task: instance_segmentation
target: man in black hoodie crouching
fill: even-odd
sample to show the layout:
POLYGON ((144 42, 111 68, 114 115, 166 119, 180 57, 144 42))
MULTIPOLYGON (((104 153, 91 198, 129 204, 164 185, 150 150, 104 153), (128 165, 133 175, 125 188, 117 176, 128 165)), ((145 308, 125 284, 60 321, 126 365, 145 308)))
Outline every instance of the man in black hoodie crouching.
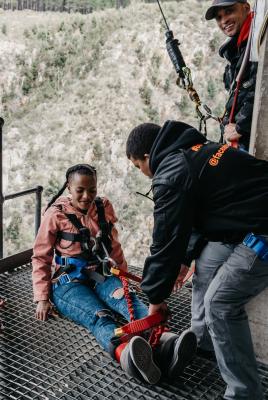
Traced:
POLYGON ((147 294, 150 304, 149 311, 150 315, 166 307, 165 301, 170 295, 182 264, 190 265, 192 259, 196 259, 196 269, 193 282, 192 329, 197 336, 199 347, 204 350, 214 349, 221 374, 227 385, 224 399, 232 400, 259 400, 263 398, 245 307, 249 300, 268 286, 268 163, 225 145, 207 142, 205 137, 193 127, 181 122, 168 121, 161 127, 154 124, 142 124, 133 129, 128 138, 126 148, 127 156, 141 172, 152 179, 154 205, 154 225, 151 255, 146 259, 143 272, 142 289, 147 294))

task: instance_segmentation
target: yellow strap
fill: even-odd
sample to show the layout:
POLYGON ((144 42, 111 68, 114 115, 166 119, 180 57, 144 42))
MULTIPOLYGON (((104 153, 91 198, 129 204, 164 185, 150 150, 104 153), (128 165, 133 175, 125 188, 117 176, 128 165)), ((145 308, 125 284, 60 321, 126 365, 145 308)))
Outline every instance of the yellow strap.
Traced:
POLYGON ((120 272, 121 271, 117 268, 115 268, 111 267, 110 270, 110 272, 114 275, 119 276, 120 272))

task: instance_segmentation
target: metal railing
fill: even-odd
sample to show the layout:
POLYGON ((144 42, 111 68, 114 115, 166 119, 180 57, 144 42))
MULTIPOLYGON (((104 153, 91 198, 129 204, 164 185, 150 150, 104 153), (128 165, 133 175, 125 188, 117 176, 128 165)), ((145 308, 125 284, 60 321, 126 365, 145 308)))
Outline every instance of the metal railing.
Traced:
POLYGON ((3 141, 2 128, 4 124, 4 120, 0 117, 0 259, 3 258, 3 206, 5 201, 19 197, 24 196, 35 193, 36 194, 35 207, 35 236, 37 233, 40 225, 41 217, 41 206, 43 186, 37 186, 34 188, 29 189, 11 194, 7 195, 3 195, 3 141))

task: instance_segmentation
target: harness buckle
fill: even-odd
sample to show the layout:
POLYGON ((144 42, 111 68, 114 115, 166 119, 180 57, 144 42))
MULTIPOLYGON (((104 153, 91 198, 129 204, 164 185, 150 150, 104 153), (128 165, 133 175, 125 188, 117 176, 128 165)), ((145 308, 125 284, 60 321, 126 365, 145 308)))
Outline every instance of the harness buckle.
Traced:
POLYGON ((112 274, 110 270, 109 263, 110 265, 110 261, 106 256, 102 261, 102 270, 103 276, 108 276, 106 277, 112 276, 112 274))
POLYGON ((64 256, 60 256, 56 255, 55 258, 55 260, 56 264, 57 264, 64 267, 69 266, 69 262, 68 261, 69 257, 64 256))
POLYGON ((71 281, 71 280, 68 274, 64 274, 64 273, 58 277, 55 281, 51 281, 53 282, 53 288, 55 289, 60 286, 64 284, 72 282, 71 281))
POLYGON ((255 245, 258 239, 257 238, 253 233, 248 233, 250 234, 247 234, 243 241, 243 244, 248 247, 251 248, 255 245))
POLYGON ((255 235, 251 233, 247 235, 243 241, 243 244, 248 247, 252 249, 262 261, 268 261, 268 243, 265 237, 255 235))
POLYGON ((72 282, 71 281, 71 280, 68 274, 65 274, 61 275, 58 279, 57 283, 59 283, 61 285, 68 283, 72 282))

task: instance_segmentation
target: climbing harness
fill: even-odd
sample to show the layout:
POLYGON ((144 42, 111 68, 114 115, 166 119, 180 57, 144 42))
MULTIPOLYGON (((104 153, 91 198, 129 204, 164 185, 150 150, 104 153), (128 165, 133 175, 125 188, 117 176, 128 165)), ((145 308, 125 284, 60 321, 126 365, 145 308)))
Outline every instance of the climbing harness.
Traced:
POLYGON ((221 123, 221 119, 213 115, 211 109, 206 105, 201 102, 199 95, 193 85, 192 77, 190 68, 186 66, 186 65, 179 47, 180 44, 178 40, 174 38, 173 32, 170 30, 160 3, 160 0, 157 0, 158 5, 163 18, 167 30, 165 34, 166 36, 166 47, 170 58, 173 64, 178 75, 177 79, 176 84, 186 90, 191 100, 195 105, 196 114, 199 119, 199 129, 201 133, 204 128, 204 135, 207 136, 207 120, 211 118, 221 123))
MULTIPOLYGON (((116 262, 110 257, 109 252, 112 248, 110 235, 112 226, 106 221, 103 203, 100 198, 96 198, 95 203, 97 208, 98 218, 98 223, 101 229, 94 238, 89 229, 83 226, 81 222, 75 214, 64 214, 75 227, 79 233, 62 232, 58 232, 58 240, 65 240, 73 242, 80 242, 82 254, 77 257, 65 257, 60 254, 55 254, 55 262, 60 267, 56 272, 56 276, 53 277, 52 281, 54 289, 61 285, 72 282, 86 282, 90 280, 101 283, 105 280, 105 277, 113 275, 118 277, 121 281, 123 286, 124 294, 127 304, 130 317, 130 324, 134 324, 133 328, 135 333, 135 327, 140 326, 142 330, 146 329, 153 328, 158 320, 154 317, 139 323, 139 320, 135 320, 134 310, 128 279, 130 279, 138 283, 141 283, 141 278, 128 272, 122 271, 118 268, 116 262), (150 321, 154 321, 151 326, 150 321)), ((160 325, 153 330, 151 335, 155 344, 158 341, 164 328, 160 325)), ((164 319, 161 316, 161 321, 164 319)))
POLYGON ((89 229, 83 226, 81 222, 75 214, 64 214, 75 227, 78 231, 78 233, 74 233, 62 231, 58 232, 58 239, 59 241, 63 239, 72 243, 75 242, 79 242, 81 247, 81 254, 74 257, 64 257, 57 251, 55 257, 55 261, 60 267, 53 276, 52 281, 55 289, 59 285, 71 282, 75 280, 86 281, 90 279, 97 282, 103 282, 106 276, 111 276, 110 265, 116 266, 116 262, 111 258, 109 254, 112 248, 111 241, 111 234, 112 224, 106 221, 102 199, 97 197, 95 201, 100 229, 96 237, 93 237, 89 229))
POLYGON ((154 348, 158 343, 162 334, 167 328, 166 323, 169 316, 165 313, 157 313, 151 316, 138 320, 135 319, 133 304, 129 287, 129 279, 134 281, 140 283, 142 279, 134 274, 121 270, 117 267, 117 263, 110 257, 107 246, 111 252, 111 239, 110 235, 112 226, 107 223, 103 205, 101 198, 95 198, 98 215, 98 221, 100 228, 96 238, 92 236, 90 230, 82 225, 75 214, 65 214, 71 223, 75 226, 79 233, 59 232, 58 236, 58 240, 64 239, 73 242, 79 242, 82 250, 81 256, 75 257, 65 257, 59 254, 54 255, 56 264, 60 266, 52 280, 54 289, 61 285, 72 282, 86 282, 90 279, 96 282, 102 283, 107 276, 116 276, 121 280, 130 318, 130 323, 116 330, 115 335, 120 337, 120 342, 128 341, 131 337, 144 331, 151 330, 149 342, 154 348))

